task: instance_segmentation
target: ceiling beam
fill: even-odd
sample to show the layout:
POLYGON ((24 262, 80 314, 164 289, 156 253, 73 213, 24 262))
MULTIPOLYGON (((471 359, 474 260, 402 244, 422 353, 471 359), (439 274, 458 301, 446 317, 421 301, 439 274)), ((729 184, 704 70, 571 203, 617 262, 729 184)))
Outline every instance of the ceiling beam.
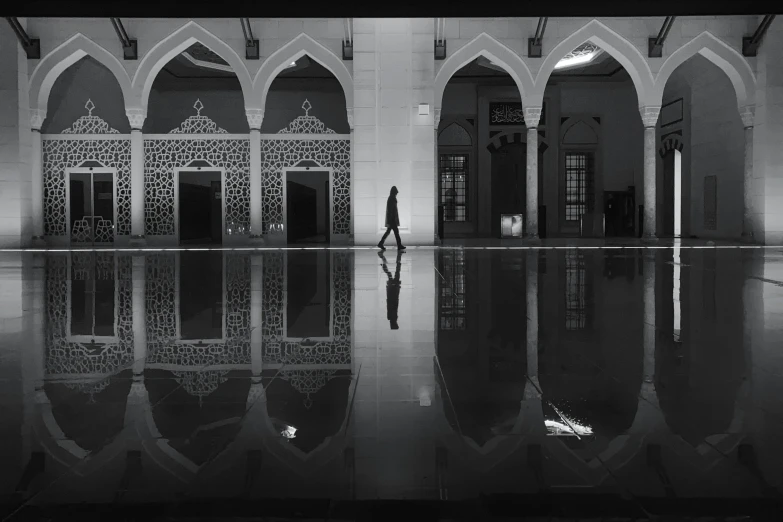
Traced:
POLYGON ((343 18, 344 26, 344 36, 342 44, 342 54, 343 60, 353 60, 353 18, 343 18))
POLYGON ((138 49, 137 40, 133 39, 130 39, 122 23, 120 18, 110 18, 111 22, 120 41, 123 51, 123 58, 126 60, 138 60, 138 49))
POLYGON ((656 37, 650 37, 648 40, 648 57, 653 58, 661 58, 663 54, 663 46, 666 39, 676 18, 675 16, 667 16, 664 21, 660 30, 656 37))
POLYGON ((446 17, 437 17, 434 19, 435 25, 434 60, 445 60, 447 55, 445 33, 445 29, 446 17))
POLYGON ((259 40, 254 38, 253 36, 251 24, 249 18, 240 18, 246 47, 246 60, 256 60, 260 59, 260 45, 259 40))
POLYGON ((765 34, 775 17, 775 15, 765 15, 755 33, 751 37, 742 37, 742 54, 746 57, 755 57, 762 42, 765 34))
POLYGON ((26 54, 28 59, 41 59, 40 43, 40 39, 31 38, 19 22, 17 17, 5 17, 17 37, 22 47, 26 54))
POLYGON ((548 17, 539 17, 538 25, 534 37, 528 39, 528 56, 534 58, 542 58, 542 41, 545 33, 548 17))

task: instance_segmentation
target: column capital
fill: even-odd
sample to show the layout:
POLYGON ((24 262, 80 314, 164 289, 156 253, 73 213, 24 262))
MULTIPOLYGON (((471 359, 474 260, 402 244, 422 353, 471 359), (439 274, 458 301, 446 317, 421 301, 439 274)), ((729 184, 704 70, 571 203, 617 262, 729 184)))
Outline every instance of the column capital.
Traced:
POLYGON ((659 116, 661 110, 661 106, 640 106, 639 109, 643 124, 645 128, 656 127, 659 116))
POLYGON ((246 109, 246 115, 248 123, 250 130, 260 130, 263 121, 264 115, 264 109, 246 109))
POLYGON ((433 115, 433 119, 434 127, 436 131, 439 129, 440 119, 441 121, 442 108, 437 106, 434 110, 433 115))
POLYGON ((739 108, 739 109, 744 128, 754 127, 755 115, 755 105, 747 105, 739 108))
POLYGON ((352 107, 347 107, 346 110, 347 115, 347 119, 349 126, 350 130, 353 131, 354 129, 354 108, 352 107))
POLYGON ((126 108, 126 115, 128 119, 131 129, 141 131, 146 118, 146 114, 144 110, 139 108, 126 108))
POLYGON ((543 107, 530 106, 532 107, 524 107, 523 111, 524 115, 525 123, 528 130, 535 130, 539 125, 543 107))
POLYGON ((30 121, 32 129, 35 130, 40 131, 43 123, 46 117, 46 111, 41 109, 30 109, 30 121))

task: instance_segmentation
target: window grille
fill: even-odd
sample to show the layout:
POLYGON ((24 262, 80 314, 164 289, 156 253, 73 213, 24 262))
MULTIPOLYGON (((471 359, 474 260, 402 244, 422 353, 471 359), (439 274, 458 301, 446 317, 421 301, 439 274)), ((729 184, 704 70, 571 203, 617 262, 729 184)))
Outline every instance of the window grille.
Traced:
POLYGON ((466 288, 465 261, 465 254, 463 250, 442 251, 441 264, 443 279, 440 296, 440 330, 466 330, 466 305, 465 292, 466 288))
POLYGON ((578 222, 583 214, 592 210, 592 203, 594 158, 592 152, 566 152, 565 157, 565 202, 564 209, 566 221, 578 222))
POLYGON ((440 154, 440 197, 441 203, 444 207, 444 222, 464 222, 468 220, 468 181, 469 169, 468 164, 469 156, 465 154, 440 154))

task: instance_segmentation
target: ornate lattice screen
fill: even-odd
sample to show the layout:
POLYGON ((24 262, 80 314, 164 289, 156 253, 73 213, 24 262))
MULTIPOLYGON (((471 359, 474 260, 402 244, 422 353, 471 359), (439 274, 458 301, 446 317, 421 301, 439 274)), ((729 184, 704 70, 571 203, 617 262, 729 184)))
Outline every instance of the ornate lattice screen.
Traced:
POLYGON ((349 235, 351 226, 350 193, 350 136, 336 134, 315 117, 308 115, 312 105, 306 99, 302 107, 305 111, 305 115, 296 118, 285 128, 273 135, 262 135, 261 144, 261 167, 263 183, 263 210, 264 232, 275 235, 284 233, 280 227, 284 222, 284 169, 295 166, 304 161, 313 161, 321 167, 333 170, 332 205, 332 233, 336 235, 349 235))

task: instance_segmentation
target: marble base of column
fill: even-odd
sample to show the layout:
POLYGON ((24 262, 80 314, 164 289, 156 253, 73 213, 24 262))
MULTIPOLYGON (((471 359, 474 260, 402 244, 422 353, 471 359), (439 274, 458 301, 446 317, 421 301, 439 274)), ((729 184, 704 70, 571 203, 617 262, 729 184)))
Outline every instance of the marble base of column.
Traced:
POLYGON ((145 236, 131 236, 130 239, 129 243, 130 247, 137 248, 141 248, 146 247, 147 244, 145 236))

